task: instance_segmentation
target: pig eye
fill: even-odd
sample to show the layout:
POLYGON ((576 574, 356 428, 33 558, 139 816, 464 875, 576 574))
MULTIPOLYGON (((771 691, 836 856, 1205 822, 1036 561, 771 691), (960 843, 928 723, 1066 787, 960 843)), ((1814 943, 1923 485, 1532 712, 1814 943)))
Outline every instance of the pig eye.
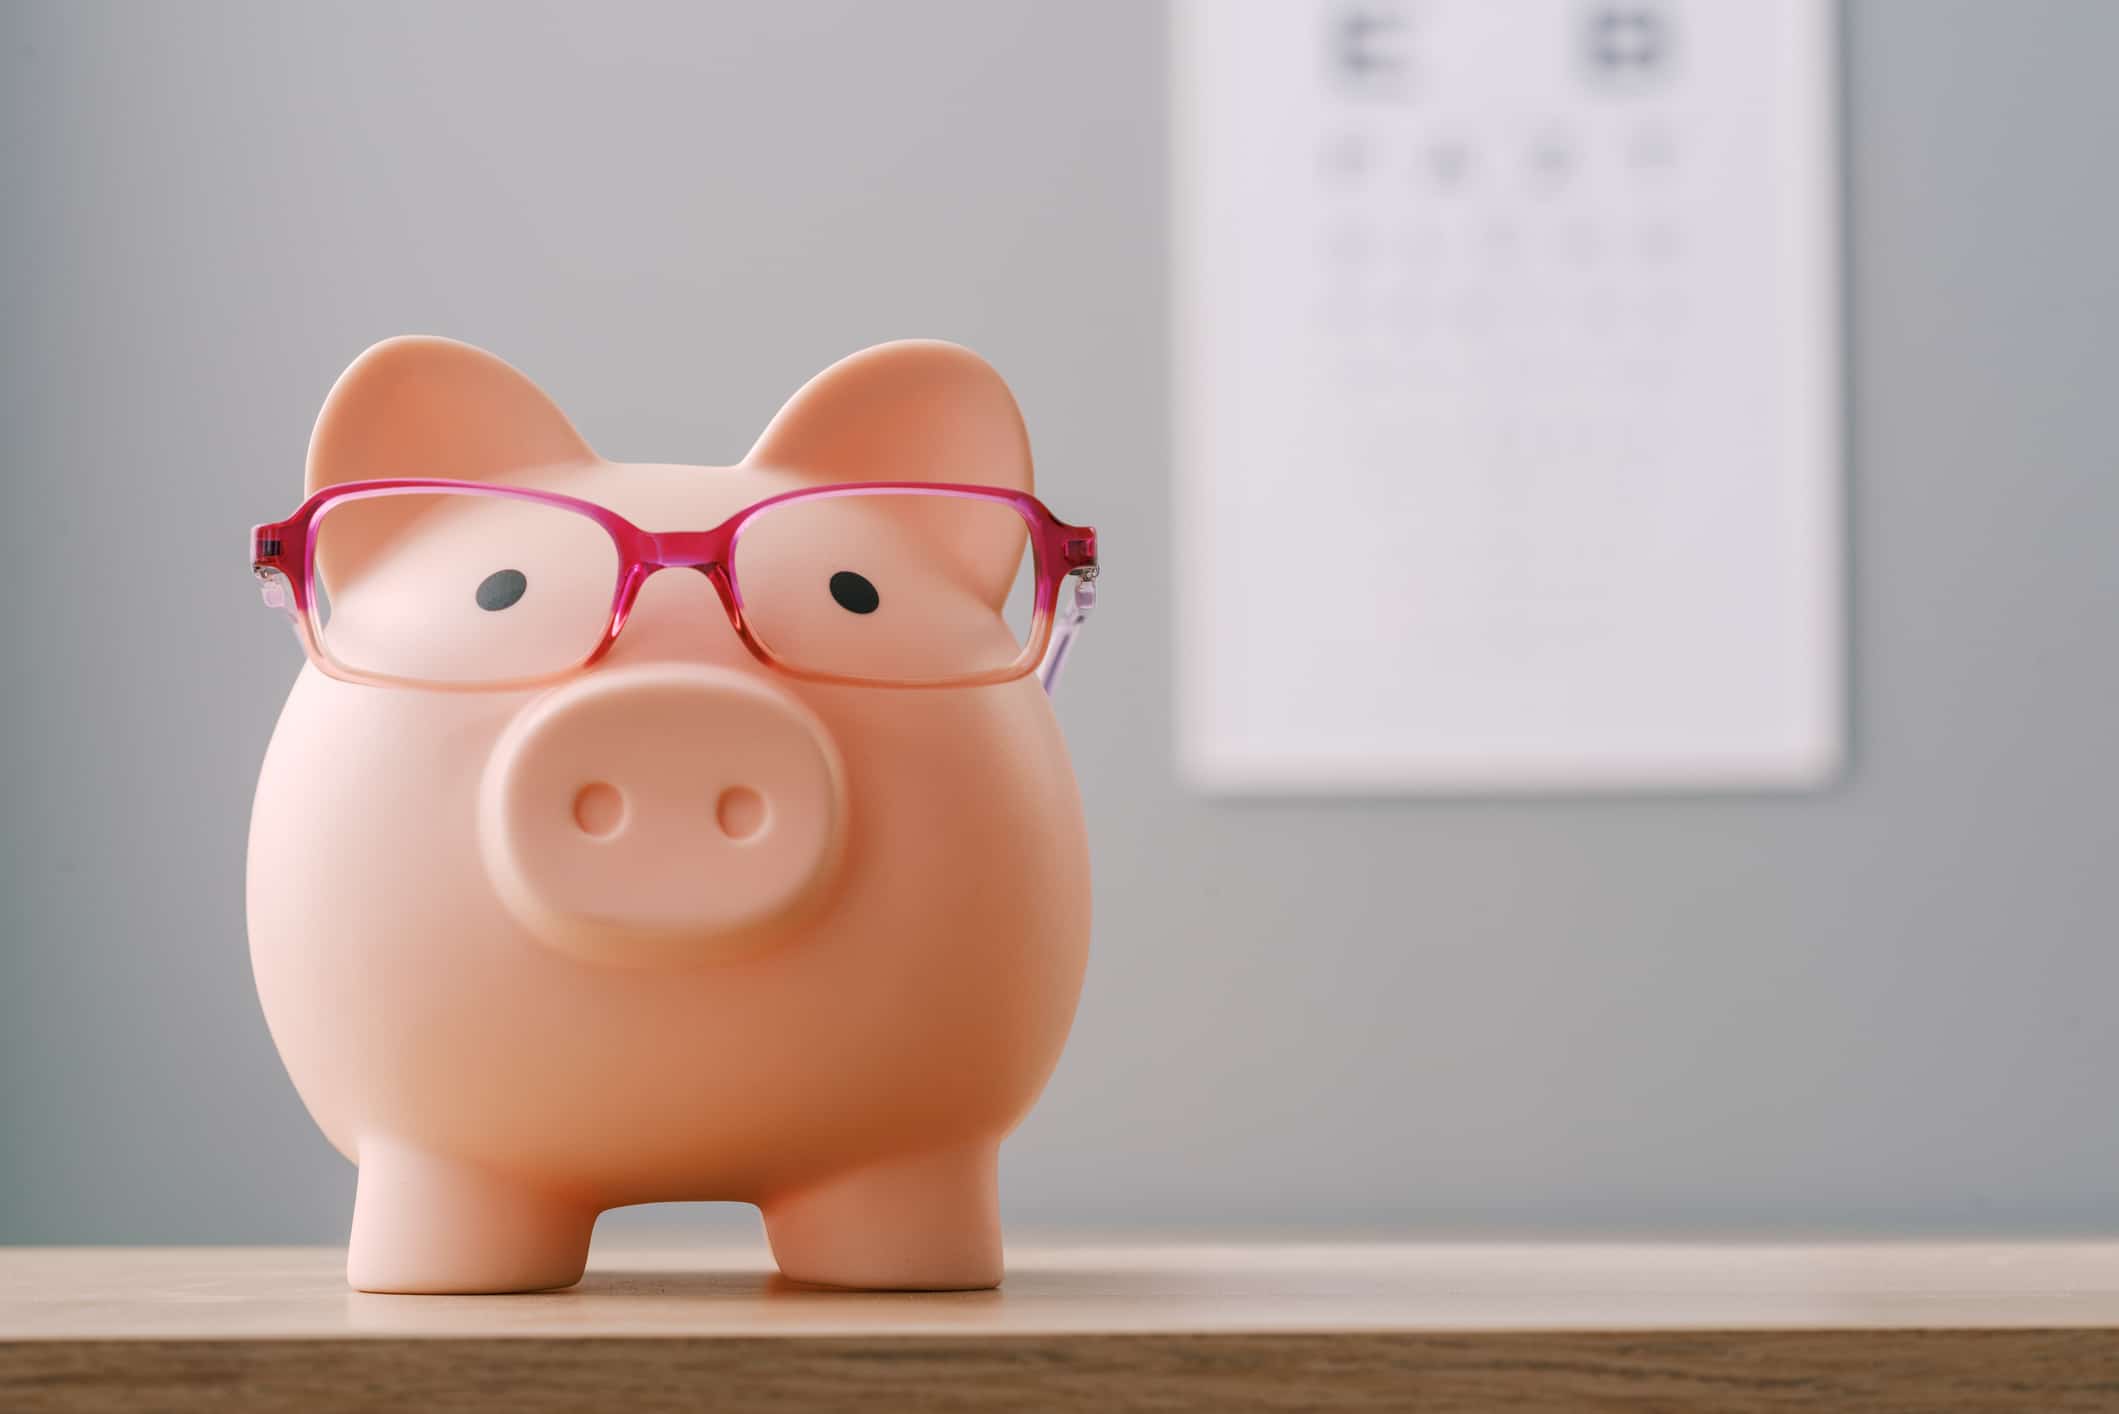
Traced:
POLYGON ((832 597, 840 606, 855 614, 864 615, 874 612, 879 606, 879 594, 873 583, 860 574, 849 571, 841 571, 830 576, 829 587, 832 597))
POLYGON ((487 611, 504 610, 517 602, 526 593, 527 577, 517 569, 502 569, 488 576, 478 585, 475 596, 478 606, 487 611))

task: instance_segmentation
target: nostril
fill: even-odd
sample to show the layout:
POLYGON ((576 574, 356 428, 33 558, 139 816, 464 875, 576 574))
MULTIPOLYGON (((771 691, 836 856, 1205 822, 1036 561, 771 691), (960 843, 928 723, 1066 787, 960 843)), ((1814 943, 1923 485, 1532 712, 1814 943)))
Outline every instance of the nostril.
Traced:
POLYGON ((752 837, 763 829, 768 813, 765 800, 756 789, 738 785, 723 791, 716 804, 716 819, 723 832, 732 840, 741 841, 752 837))
POLYGON ((626 812, 626 798, 617 788, 605 782, 594 782, 582 787, 573 800, 573 814, 575 822, 584 833, 597 838, 606 838, 617 833, 624 823, 626 812))

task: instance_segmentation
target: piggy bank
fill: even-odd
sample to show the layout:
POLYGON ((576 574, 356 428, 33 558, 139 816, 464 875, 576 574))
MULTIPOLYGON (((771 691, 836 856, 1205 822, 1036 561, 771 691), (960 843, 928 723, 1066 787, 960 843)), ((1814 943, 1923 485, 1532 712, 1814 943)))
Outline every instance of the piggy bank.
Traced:
POLYGON ((1031 494, 1031 459, 1017 405, 994 370, 962 348, 928 341, 885 345, 848 358, 805 385, 734 467, 631 464, 602 460, 532 382, 490 354, 448 340, 406 337, 372 347, 339 378, 315 426, 302 508, 253 532, 252 566, 308 651, 261 766, 249 839, 247 915, 256 986, 277 1049, 308 1111, 358 1172, 346 1271, 354 1288, 385 1292, 506 1292, 567 1286, 581 1277, 595 1217, 615 1205, 729 1199, 757 1204, 781 1272, 798 1281, 859 1288, 981 1289, 1002 1278, 996 1155, 1055 1067, 1076 1006, 1089 936, 1089 868, 1079 796, 1041 677, 1054 670, 1095 572, 1094 531, 1057 520, 1031 494))

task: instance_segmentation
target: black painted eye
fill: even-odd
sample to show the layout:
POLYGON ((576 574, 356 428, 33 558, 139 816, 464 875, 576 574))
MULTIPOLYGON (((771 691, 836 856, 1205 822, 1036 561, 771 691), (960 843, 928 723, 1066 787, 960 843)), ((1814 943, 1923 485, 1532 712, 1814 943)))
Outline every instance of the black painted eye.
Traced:
POLYGON ((523 573, 514 569, 502 569, 488 576, 476 587, 476 601, 481 608, 488 611, 504 610, 517 602, 527 590, 527 579, 523 573))
POLYGON ((853 613, 864 615, 874 612, 878 608, 880 600, 878 592, 874 585, 862 575, 849 571, 841 571, 832 575, 829 584, 831 595, 840 606, 853 613))

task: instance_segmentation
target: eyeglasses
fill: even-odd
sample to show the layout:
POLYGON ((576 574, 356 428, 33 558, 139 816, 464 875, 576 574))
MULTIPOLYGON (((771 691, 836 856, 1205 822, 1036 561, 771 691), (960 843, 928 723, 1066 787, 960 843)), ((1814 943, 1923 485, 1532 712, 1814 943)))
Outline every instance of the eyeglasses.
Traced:
POLYGON ((598 504, 547 491, 454 480, 393 479, 339 483, 314 493, 286 520, 253 528, 250 557, 268 606, 286 611, 311 663, 330 676, 354 683, 453 690, 517 690, 555 681, 595 664, 616 642, 647 578, 664 569, 694 569, 710 580, 737 636, 755 658, 781 672, 810 681, 896 687, 970 686, 1010 681, 1036 670, 1049 693, 1075 634, 1094 605, 1097 566, 1095 529, 1061 522, 1034 496, 1004 488, 911 482, 833 484, 773 495, 708 530, 648 532, 598 504))

